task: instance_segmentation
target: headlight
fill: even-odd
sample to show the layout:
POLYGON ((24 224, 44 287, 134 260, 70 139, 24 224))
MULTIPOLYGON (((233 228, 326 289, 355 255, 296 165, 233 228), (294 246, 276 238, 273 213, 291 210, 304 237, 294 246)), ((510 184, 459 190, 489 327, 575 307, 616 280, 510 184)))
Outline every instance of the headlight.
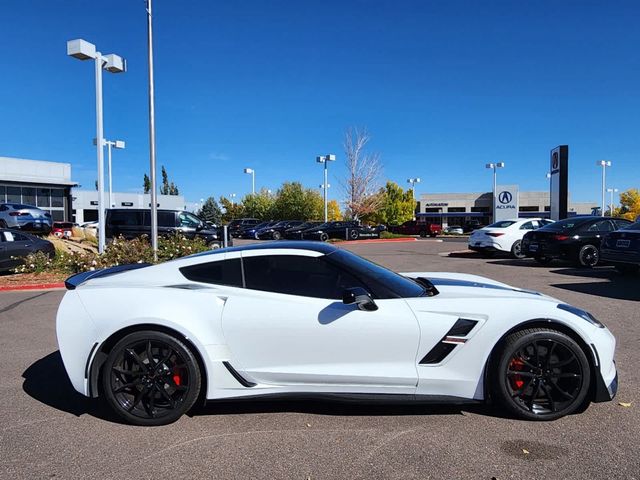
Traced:
POLYGON ((566 304, 558 304, 557 308, 571 313, 578 316, 587 321, 593 325, 601 328, 605 328, 605 326, 591 314, 588 312, 573 306, 566 304))

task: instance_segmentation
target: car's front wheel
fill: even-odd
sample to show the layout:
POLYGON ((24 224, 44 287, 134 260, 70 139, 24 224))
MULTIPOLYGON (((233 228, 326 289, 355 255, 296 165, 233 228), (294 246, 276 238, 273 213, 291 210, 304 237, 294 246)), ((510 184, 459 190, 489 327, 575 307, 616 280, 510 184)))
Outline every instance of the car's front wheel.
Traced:
POLYGON ((272 236, 273 240, 277 240, 281 239, 282 236, 280 232, 278 231, 274 231, 272 234, 272 236))
POLYGON ((108 403, 115 413, 131 424, 147 426, 165 425, 175 421, 192 407, 199 395, 202 381, 200 369, 193 353, 183 342, 165 333, 154 331, 141 331, 127 335, 116 344, 109 354, 102 371, 102 385, 104 394, 108 403))
POLYGON ((328 234, 324 233, 321 233, 319 237, 320 241, 325 242, 327 242, 329 238, 328 234))
POLYGON ((589 363, 585 354, 578 344, 570 337, 558 331, 541 328, 532 328, 518 331, 508 336, 504 341, 493 364, 491 375, 492 381, 492 393, 499 404, 518 417, 531 420, 553 420, 572 413, 579 409, 585 404, 591 380, 589 363))

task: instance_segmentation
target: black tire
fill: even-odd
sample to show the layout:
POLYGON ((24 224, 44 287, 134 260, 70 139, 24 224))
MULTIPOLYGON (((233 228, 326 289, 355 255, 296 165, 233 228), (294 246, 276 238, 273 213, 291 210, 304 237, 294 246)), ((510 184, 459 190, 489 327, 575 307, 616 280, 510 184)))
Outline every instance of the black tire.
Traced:
POLYGON ((593 268, 599 263, 600 257, 599 249, 594 245, 588 244, 581 247, 578 253, 578 262, 580 266, 588 268, 593 268))
POLYGON ((427 232, 425 231, 421 231, 420 230, 419 235, 422 238, 426 238, 427 234, 427 232))
POLYGON ((5 220, 1 219, 0 220, 0 228, 8 228, 8 227, 5 220))
POLYGON ((353 229, 349 231, 349 238, 352 240, 357 240, 359 237, 359 233, 357 230, 353 229))
POLYGON ((522 251, 522 244, 521 240, 516 240, 513 244, 511 248, 511 253, 512 257, 518 259, 522 259, 526 257, 526 256, 522 251))
POLYGON ((580 346, 570 337, 558 331, 542 328, 532 328, 518 331, 508 336, 498 349, 490 370, 491 392, 496 402, 519 418, 531 420, 554 420, 577 411, 586 405, 591 381, 591 371, 588 359, 580 346))
POLYGON ((536 256, 535 259, 540 265, 546 265, 550 264, 553 259, 550 257, 540 256, 536 256))
POLYGON ((272 234, 273 241, 274 240, 280 240, 282 237, 281 233, 278 231, 274 231, 272 234))
POLYGON ((165 333, 154 331, 140 331, 128 335, 119 341, 110 352, 102 370, 102 390, 108 404, 115 413, 127 422, 135 425, 150 426, 166 425, 175 421, 192 408, 200 392, 202 381, 199 365, 192 351, 181 341, 165 333), (151 362, 153 367, 149 368, 151 362))
POLYGON ((328 241, 329 237, 328 234, 323 232, 323 233, 320 234, 320 241, 324 242, 328 241))

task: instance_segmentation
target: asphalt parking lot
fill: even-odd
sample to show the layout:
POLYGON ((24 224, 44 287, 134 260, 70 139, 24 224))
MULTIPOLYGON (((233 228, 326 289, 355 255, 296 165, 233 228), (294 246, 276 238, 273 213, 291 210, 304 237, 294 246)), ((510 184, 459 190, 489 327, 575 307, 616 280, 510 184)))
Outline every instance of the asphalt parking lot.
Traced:
POLYGON ((367 406, 327 402, 264 402, 212 404, 170 426, 149 429, 120 424, 98 403, 74 393, 61 364, 55 340, 55 313, 63 291, 0 293, 0 419, 0 478, 165 478, 357 479, 390 478, 440 479, 455 478, 490 479, 560 478, 565 479, 640 479, 640 319, 640 277, 624 277, 607 267, 585 270, 562 264, 540 267, 529 261, 503 258, 447 257, 447 252, 465 248, 462 243, 422 240, 410 243, 359 244, 347 248, 398 271, 455 271, 484 275, 520 287, 538 290, 592 312, 610 328, 618 340, 617 360, 620 378, 618 397, 612 402, 592 405, 585 413, 546 423, 512 420, 484 407, 410 406, 367 406))

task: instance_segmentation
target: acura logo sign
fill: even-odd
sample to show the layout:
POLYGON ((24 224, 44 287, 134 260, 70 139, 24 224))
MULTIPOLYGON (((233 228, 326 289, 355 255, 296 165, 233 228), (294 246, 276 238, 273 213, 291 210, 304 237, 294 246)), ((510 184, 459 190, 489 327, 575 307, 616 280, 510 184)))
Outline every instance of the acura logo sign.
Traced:
POLYGON ((503 191, 499 194, 498 198, 499 202, 503 204, 507 204, 511 203, 513 198, 511 192, 507 191, 503 191))

